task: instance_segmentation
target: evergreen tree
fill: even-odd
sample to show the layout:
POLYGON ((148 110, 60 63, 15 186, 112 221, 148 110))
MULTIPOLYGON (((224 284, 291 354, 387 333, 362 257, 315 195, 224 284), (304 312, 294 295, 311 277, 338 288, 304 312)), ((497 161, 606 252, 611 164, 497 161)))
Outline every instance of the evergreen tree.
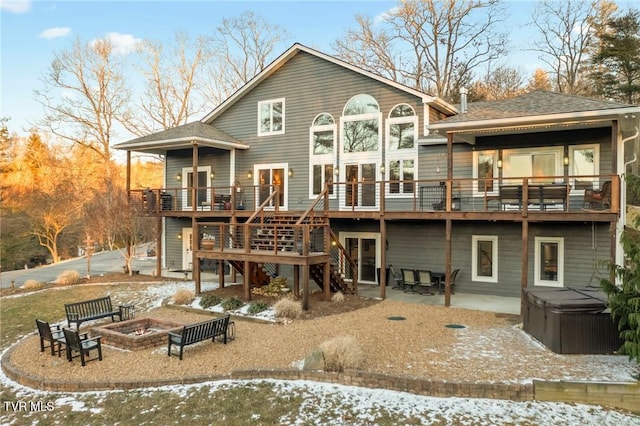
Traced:
MULTIPOLYGON (((622 239, 626 260, 624 265, 611 265, 610 269, 620 282, 619 286, 607 279, 601 279, 601 285, 608 296, 608 305, 611 311, 612 319, 617 323, 620 336, 624 342, 619 352, 628 355, 630 359, 635 359, 640 365, 640 232, 629 227, 623 234, 622 239)), ((635 221, 636 227, 640 227, 640 216, 635 221)), ((637 179, 634 184, 640 184, 637 179)))
POLYGON ((611 18, 606 22, 605 27, 598 32, 600 37, 599 49, 593 60, 594 65, 599 66, 594 74, 597 86, 601 88, 603 96, 620 100, 630 104, 637 104, 640 100, 640 12, 631 10, 625 15, 611 18))

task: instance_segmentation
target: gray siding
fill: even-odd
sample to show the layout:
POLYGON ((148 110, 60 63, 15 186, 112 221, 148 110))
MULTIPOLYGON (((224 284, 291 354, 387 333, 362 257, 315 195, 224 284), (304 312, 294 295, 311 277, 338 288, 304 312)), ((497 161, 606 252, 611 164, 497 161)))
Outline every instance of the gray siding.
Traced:
MULTIPOLYGON (((510 297, 519 297, 521 292, 522 238, 522 229, 520 225, 512 223, 454 222, 452 230, 452 269, 461 269, 456 282, 457 290, 461 292, 496 295, 510 297), (472 281, 472 239, 474 235, 498 236, 498 283, 493 283, 472 281)), ((606 275, 607 271, 606 263, 609 251, 608 224, 595 224, 592 233, 592 227, 579 224, 530 224, 529 231, 528 287, 534 287, 535 245, 535 237, 560 237, 564 239, 564 286, 576 288, 599 285, 599 277, 606 275)), ((421 269, 444 272, 446 251, 445 227, 443 222, 389 221, 387 225, 387 265, 393 265, 398 271, 402 268, 421 269)), ((335 232, 379 232, 379 225, 373 221, 346 221, 332 221, 331 225, 335 232)))

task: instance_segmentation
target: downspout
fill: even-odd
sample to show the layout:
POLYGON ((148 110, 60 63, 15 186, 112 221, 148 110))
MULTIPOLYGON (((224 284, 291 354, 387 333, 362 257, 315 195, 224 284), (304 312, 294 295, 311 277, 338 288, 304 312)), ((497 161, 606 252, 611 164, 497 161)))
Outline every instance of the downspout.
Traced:
MULTIPOLYGON (((634 163, 638 160, 637 153, 634 152, 634 155, 633 159, 623 164, 623 170, 621 178, 621 194, 620 225, 621 232, 624 231, 624 227, 626 223, 627 212, 626 197, 626 188, 627 184, 626 179, 626 174, 627 166, 634 163)), ((621 143, 623 150, 625 143, 638 137, 640 133, 638 126, 635 126, 635 133, 627 138, 622 139, 621 143)), ((620 244, 618 244, 619 252, 616 263, 620 265, 624 265, 624 253, 620 244)), ((620 242, 619 238, 617 242, 620 242)))

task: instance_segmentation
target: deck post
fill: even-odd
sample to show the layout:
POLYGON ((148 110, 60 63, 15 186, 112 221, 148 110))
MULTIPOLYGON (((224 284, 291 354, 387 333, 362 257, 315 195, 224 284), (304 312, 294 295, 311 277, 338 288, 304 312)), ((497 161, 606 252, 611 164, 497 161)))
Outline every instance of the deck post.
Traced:
POLYGON ((526 219, 522 221, 522 249, 521 272, 521 292, 520 296, 521 304, 521 318, 524 318, 524 310, 523 289, 527 288, 528 282, 528 246, 529 248, 528 240, 528 220, 526 219))
POLYGON ((250 281, 251 271, 250 273, 251 264, 248 260, 244 260, 244 272, 243 276, 244 280, 243 282, 244 292, 245 301, 249 301, 250 299, 250 281))
POLYGON ((302 305, 303 310, 309 310, 309 264, 303 264, 302 269, 303 292, 303 296, 302 305))
POLYGON ((446 227, 445 231, 446 235, 445 252, 445 307, 450 307, 451 303, 451 272, 452 250, 452 243, 451 239, 452 233, 452 220, 448 218, 445 223, 446 223, 446 227))

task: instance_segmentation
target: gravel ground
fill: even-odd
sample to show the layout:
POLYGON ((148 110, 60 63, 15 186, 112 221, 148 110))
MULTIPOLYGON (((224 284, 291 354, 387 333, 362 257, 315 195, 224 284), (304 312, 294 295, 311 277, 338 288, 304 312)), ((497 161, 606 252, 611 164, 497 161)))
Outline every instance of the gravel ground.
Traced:
MULTIPOLYGON (((557 355, 538 343, 520 329, 517 317, 478 311, 357 298, 352 297, 342 304, 327 302, 323 305, 311 302, 312 311, 290 324, 264 323, 237 318, 236 323, 236 339, 228 344, 205 342, 187 347, 182 362, 175 356, 167 357, 166 345, 153 349, 130 352, 104 346, 102 362, 93 361, 80 369, 78 360, 71 363, 45 352, 40 354, 37 336, 33 335, 23 339, 12 353, 11 363, 35 377, 76 381, 111 380, 145 380, 153 378, 178 378, 224 374, 236 369, 277 368, 292 368, 301 365, 301 361, 324 341, 340 335, 354 335, 366 355, 366 371, 450 381, 529 383, 534 378, 552 380, 567 379, 582 379, 624 381, 632 379, 635 367, 623 356, 581 355, 557 355), (447 328, 446 324, 461 324, 466 328, 447 328), (395 316, 403 316, 405 320, 388 320, 395 316)), ((137 317, 149 316, 177 322, 188 323, 212 317, 163 306, 141 313, 137 317)))

